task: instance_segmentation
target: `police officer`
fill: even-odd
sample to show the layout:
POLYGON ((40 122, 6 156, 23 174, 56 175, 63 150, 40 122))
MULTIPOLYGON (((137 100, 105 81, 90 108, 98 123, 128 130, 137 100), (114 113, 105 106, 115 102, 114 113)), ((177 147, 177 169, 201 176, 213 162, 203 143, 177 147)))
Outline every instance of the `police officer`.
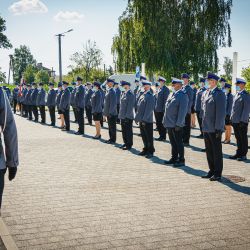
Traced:
POLYGON ((227 81, 223 78, 220 78, 219 83, 221 89, 223 90, 227 81))
POLYGON ((221 179, 222 172, 223 168, 223 164, 222 147, 221 136, 224 129, 226 109, 226 97, 222 90, 219 88, 217 86, 219 78, 218 76, 214 74, 209 72, 207 76, 209 88, 204 95, 203 112, 202 129, 203 127, 204 139, 206 148, 206 152, 209 169, 209 173, 201 178, 208 178, 212 181, 217 181, 221 179))
POLYGON ((76 87, 76 83, 74 82, 72 82, 73 90, 71 91, 70 100, 70 104, 72 107, 75 119, 74 123, 75 122, 76 124, 77 120, 77 110, 75 104, 75 94, 77 89, 76 87))
POLYGON ((63 92, 62 84, 60 81, 58 84, 58 88, 56 98, 56 103, 57 109, 59 116, 58 120, 59 119, 61 120, 61 124, 60 128, 63 129, 65 128, 65 125, 64 118, 62 110, 60 110, 60 105, 61 99, 63 92))
POLYGON ((119 84, 116 82, 114 82, 114 89, 116 93, 116 99, 117 97, 116 103, 117 101, 117 119, 118 117, 117 122, 119 124, 120 124, 119 113, 120 107, 121 95, 121 91, 119 87, 119 84))
POLYGON ((85 100, 85 88, 83 85, 82 81, 83 81, 81 77, 77 77, 77 89, 75 95, 75 103, 77 110, 78 127, 78 131, 74 133, 77 135, 83 135, 84 133, 84 118, 85 100))
POLYGON ((139 79, 136 78, 134 82, 135 82, 134 94, 136 97, 137 92, 139 91, 140 87, 139 79))
POLYGON ((199 125, 200 131, 200 135, 197 136, 197 138, 203 138, 202 125, 202 119, 201 106, 201 102, 202 96, 204 92, 205 91, 206 91, 205 83, 206 79, 204 78, 200 78, 199 88, 196 94, 194 109, 196 113, 197 118, 199 125))
POLYGON ((183 140, 184 146, 189 146, 190 137, 191 129, 191 110, 193 103, 193 96, 194 94, 192 89, 189 84, 189 76, 187 73, 183 73, 182 76, 183 83, 183 87, 182 90, 187 94, 188 98, 188 108, 187 113, 185 119, 185 125, 183 129, 183 140))
POLYGON ((25 97, 27 93, 27 88, 25 83, 23 83, 22 86, 21 94, 20 98, 21 112, 21 116, 26 117, 27 117, 27 110, 26 106, 25 97))
POLYGON ((16 110, 18 98, 18 95, 19 89, 17 85, 13 90, 12 92, 13 100, 13 110, 14 114, 16 114, 16 110))
POLYGON ((147 80, 148 79, 144 76, 140 76, 140 78, 139 87, 137 92, 135 96, 136 97, 135 108, 135 112, 137 112, 138 102, 141 96, 142 94, 143 96, 144 91, 144 87, 142 86, 142 82, 143 80, 147 80))
POLYGON ((96 135, 93 137, 91 138, 96 139, 101 139, 101 122, 103 118, 102 114, 103 108, 103 96, 101 90, 101 84, 98 82, 94 82, 93 94, 91 96, 91 110, 93 115, 93 119, 95 123, 96 131, 96 135))
POLYGON ((116 141, 116 132, 117 112, 117 99, 116 92, 114 88, 114 80, 110 79, 107 79, 107 85, 109 89, 108 90, 105 96, 104 106, 104 110, 103 114, 104 116, 104 120, 106 120, 107 119, 110 139, 105 142, 109 144, 114 144, 116 141))
POLYGON ((29 84, 27 84, 27 93, 25 97, 26 106, 28 114, 28 120, 32 120, 32 104, 31 95, 33 90, 32 89, 31 85, 29 84))
POLYGON ((1 131, 0 135, 3 134, 3 138, 0 138, 0 217, 1 213, 2 197, 4 188, 4 176, 8 168, 8 177, 10 181, 14 179, 16 175, 17 169, 18 164, 19 166, 18 151, 18 146, 17 131, 13 115, 11 109, 9 101, 4 92, 1 86, 0 89, 0 127, 1 131), (1 139, 5 140, 4 141, 4 150, 3 145, 1 139))
POLYGON ((44 124, 45 124, 46 120, 45 106, 46 104, 45 97, 46 99, 46 93, 43 87, 43 83, 39 83, 39 85, 40 89, 39 89, 36 102, 36 106, 40 108, 39 109, 41 117, 41 123, 44 124))
POLYGON ((134 113, 135 97, 133 93, 130 88, 131 84, 129 82, 125 81, 121 81, 121 85, 124 90, 122 93, 120 107, 119 114, 119 118, 121 121, 122 134, 124 143, 120 148, 124 150, 129 150, 132 148, 133 144, 133 133, 132 124, 133 126, 134 113))
POLYGON ((244 161, 247 159, 246 157, 248 150, 248 140, 247 135, 249 118, 250 108, 250 96, 245 89, 246 82, 244 79, 238 78, 236 80, 236 87, 237 93, 234 98, 233 103, 231 117, 232 126, 233 126, 237 143, 237 149, 236 154, 230 157, 230 159, 236 159, 239 161, 244 161))
POLYGON ((143 94, 138 101, 137 114, 136 112, 135 121, 137 123, 139 122, 140 131, 142 138, 144 146, 143 150, 139 153, 139 155, 144 156, 146 156, 146 158, 152 158, 154 154, 155 151, 153 137, 153 115, 155 104, 155 100, 153 95, 150 90, 151 88, 152 83, 146 80, 143 80, 142 83, 144 89, 144 93, 143 94))
POLYGON ((8 99, 10 99, 11 93, 10 89, 6 86, 3 86, 3 90, 4 90, 8 99))
POLYGON ((155 140, 162 141, 166 140, 166 129, 163 125, 163 120, 165 108, 165 105, 170 92, 168 88, 165 84, 166 83, 166 79, 161 76, 160 75, 158 79, 159 85, 159 89, 156 94, 155 97, 156 97, 155 114, 157 131, 159 132, 159 138, 158 138, 155 140))
POLYGON ((64 81, 63 82, 63 92, 61 96, 60 102, 59 109, 62 113, 64 118, 65 124, 65 128, 62 128, 62 131, 69 131, 70 129, 70 91, 68 87, 68 82, 64 81))
POLYGON ((229 144, 231 139, 231 132, 232 130, 230 116, 231 116, 233 100, 233 96, 231 92, 231 85, 227 83, 225 83, 223 91, 225 93, 226 97, 226 109, 225 126, 225 140, 222 142, 225 144, 229 144))
POLYGON ((85 105, 86 115, 88 120, 88 124, 91 125, 92 125, 92 115, 91 98, 93 93, 92 84, 89 82, 88 81, 86 85, 87 91, 85 98, 85 105))
POLYGON ((194 81, 190 81, 190 87, 192 88, 193 92, 193 100, 191 108, 191 128, 195 128, 196 126, 195 112, 194 107, 196 99, 196 95, 197 91, 196 84, 194 81))
POLYGON ((34 117, 35 120, 33 121, 38 122, 38 110, 36 104, 36 102, 39 90, 38 91, 37 84, 35 83, 36 82, 32 83, 32 87, 33 89, 31 95, 32 110, 34 117))
POLYGON ((55 115, 56 98, 56 92, 54 88, 54 83, 49 83, 49 89, 48 94, 47 101, 46 105, 48 106, 51 122, 50 126, 55 126, 55 121, 56 123, 55 118, 56 120, 55 115))
POLYGON ((184 147, 182 138, 183 136, 183 128, 185 125, 185 119, 188 107, 188 97, 186 93, 182 91, 182 87, 183 81, 176 78, 172 78, 172 87, 173 93, 168 99, 166 103, 165 112, 163 120, 164 127, 167 128, 170 142, 172 150, 172 154, 171 159, 165 162, 165 164, 172 164, 177 167, 185 166, 184 147))

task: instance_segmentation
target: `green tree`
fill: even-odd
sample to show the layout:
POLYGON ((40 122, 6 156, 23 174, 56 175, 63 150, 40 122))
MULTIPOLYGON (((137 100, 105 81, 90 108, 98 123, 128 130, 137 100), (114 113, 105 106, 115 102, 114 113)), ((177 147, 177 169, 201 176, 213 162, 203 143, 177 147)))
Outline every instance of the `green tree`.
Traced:
POLYGON ((230 81, 232 80, 233 64, 232 60, 228 57, 224 57, 223 70, 224 68, 226 79, 230 81))
POLYGON ((23 75, 24 77, 25 82, 29 84, 33 83, 35 81, 35 77, 37 70, 37 68, 32 65, 28 65, 25 70, 23 75))
POLYGON ((244 78, 247 82, 246 88, 249 93, 250 91, 250 65, 247 67, 242 69, 242 73, 241 73, 244 78))
POLYGON ((39 83, 48 84, 49 82, 49 75, 47 71, 43 70, 39 70, 36 74, 35 77, 35 81, 39 83))
POLYGON ((89 40, 88 40, 84 46, 83 45, 83 49, 81 52, 77 52, 72 55, 70 59, 74 64, 76 66, 71 66, 72 69, 81 69, 81 70, 86 81, 89 81, 90 79, 91 72, 93 69, 97 69, 101 64, 102 60, 102 53, 100 49, 97 46, 95 41, 93 42, 89 40))
POLYGON ((5 21, 6 22, 0 15, 0 48, 6 48, 4 49, 12 48, 12 46, 6 35, 3 34, 3 33, 6 29, 5 21))
POLYGON ((22 44, 19 48, 15 48, 13 58, 13 65, 14 77, 14 81, 19 83, 25 70, 28 65, 31 65, 35 67, 36 63, 36 61, 31 53, 29 48, 27 46, 23 45, 22 44))
POLYGON ((148 74, 158 73, 163 74, 169 78, 174 75, 178 76, 182 72, 187 72, 192 74, 195 79, 198 79, 198 74, 205 75, 208 70, 217 71, 218 63, 217 49, 222 46, 231 46, 231 33, 229 21, 231 12, 232 0, 184 0, 180 1, 172 0, 128 0, 128 5, 126 9, 119 19, 119 34, 113 38, 112 54, 116 57, 116 63, 118 71, 123 72, 134 72, 135 67, 143 62, 146 62, 146 69, 148 74))
POLYGON ((0 83, 6 83, 6 73, 1 71, 1 66, 0 68, 0 83))

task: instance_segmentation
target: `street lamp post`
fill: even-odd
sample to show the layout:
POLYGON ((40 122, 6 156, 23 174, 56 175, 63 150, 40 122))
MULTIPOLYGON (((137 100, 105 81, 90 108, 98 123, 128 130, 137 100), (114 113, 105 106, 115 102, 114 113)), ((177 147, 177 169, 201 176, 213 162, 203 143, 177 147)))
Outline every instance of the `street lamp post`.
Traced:
POLYGON ((70 32, 74 30, 72 29, 71 29, 67 31, 56 35, 58 37, 59 49, 59 82, 62 82, 62 58, 61 53, 62 55, 61 50, 61 37, 65 35, 65 34, 70 32))

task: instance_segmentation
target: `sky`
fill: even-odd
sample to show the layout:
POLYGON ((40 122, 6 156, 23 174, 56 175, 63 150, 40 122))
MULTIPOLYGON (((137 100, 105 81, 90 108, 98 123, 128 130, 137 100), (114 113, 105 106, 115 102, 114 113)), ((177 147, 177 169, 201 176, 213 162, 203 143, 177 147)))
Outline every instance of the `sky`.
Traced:
MULTIPOLYGON (((70 71, 67 66, 71 64, 70 57, 73 53, 80 51, 88 39, 95 41, 103 54, 103 64, 109 65, 113 65, 113 58, 111 52, 112 39, 114 35, 118 33, 118 18, 126 8, 127 0, 29 0, 0 0, 0 14, 6 21, 7 29, 5 33, 10 40, 14 48, 24 44, 29 47, 37 62, 42 62, 45 67, 54 68, 58 75, 58 41, 55 35, 73 28, 73 31, 65 35, 62 40, 63 75, 70 71)), ((238 77, 242 68, 250 65, 250 20, 249 16, 250 8, 250 0, 233 0, 232 16, 230 21, 232 32, 232 48, 219 48, 218 53, 220 61, 220 73, 224 73, 222 66, 225 56, 232 58, 234 50, 238 52, 238 77)), ((14 49, 6 50, 0 48, 0 66, 4 72, 8 72, 9 59, 8 55, 13 53, 14 49)))

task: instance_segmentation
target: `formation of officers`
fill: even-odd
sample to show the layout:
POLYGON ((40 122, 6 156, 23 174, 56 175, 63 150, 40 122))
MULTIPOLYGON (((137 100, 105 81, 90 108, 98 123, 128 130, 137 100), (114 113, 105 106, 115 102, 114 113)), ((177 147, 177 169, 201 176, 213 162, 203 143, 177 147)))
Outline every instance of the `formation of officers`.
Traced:
POLYGON ((245 162, 248 149, 248 140, 247 136, 250 107, 250 97, 245 88, 246 83, 244 79, 237 78, 236 85, 237 93, 234 97, 231 92, 231 85, 215 74, 209 72, 206 78, 200 78, 199 89, 195 89, 195 83, 189 80, 189 74, 183 73, 180 79, 172 78, 171 92, 166 85, 166 79, 160 76, 155 86, 143 76, 135 80, 136 87, 132 91, 130 82, 122 81, 118 84, 112 79, 107 79, 105 86, 98 82, 83 84, 83 79, 77 76, 77 81, 73 85, 73 89, 69 89, 69 84, 65 81, 58 84, 58 89, 54 90, 54 84, 50 82, 47 97, 43 85, 34 83, 30 86, 24 84, 21 91, 17 88, 13 90, 14 102, 14 114, 16 110, 16 104, 20 103, 22 115, 30 120, 38 121, 39 117, 38 112, 39 110, 42 124, 46 122, 45 106, 47 106, 50 114, 51 126, 56 126, 56 108, 61 122, 61 130, 70 131, 70 107, 72 107, 75 120, 78 124, 78 131, 74 133, 82 136, 85 132, 84 117, 86 113, 89 126, 95 123, 96 133, 93 139, 100 139, 103 122, 108 122, 109 139, 105 141, 108 145, 116 143, 116 124, 121 123, 123 142, 121 149, 130 150, 133 145, 133 122, 139 125, 141 138, 144 146, 139 155, 152 159, 155 151, 153 133, 154 118, 159 136, 158 141, 164 141, 168 135, 171 146, 171 158, 164 163, 178 167, 185 166, 184 146, 189 147, 191 127, 196 116, 201 132, 198 138, 204 138, 205 148, 209 169, 208 173, 202 178, 207 178, 214 182, 221 179, 223 167, 222 143, 230 143, 231 131, 233 126, 237 144, 237 152, 229 158, 245 162), (225 130, 225 140, 222 141, 222 134, 225 130))

